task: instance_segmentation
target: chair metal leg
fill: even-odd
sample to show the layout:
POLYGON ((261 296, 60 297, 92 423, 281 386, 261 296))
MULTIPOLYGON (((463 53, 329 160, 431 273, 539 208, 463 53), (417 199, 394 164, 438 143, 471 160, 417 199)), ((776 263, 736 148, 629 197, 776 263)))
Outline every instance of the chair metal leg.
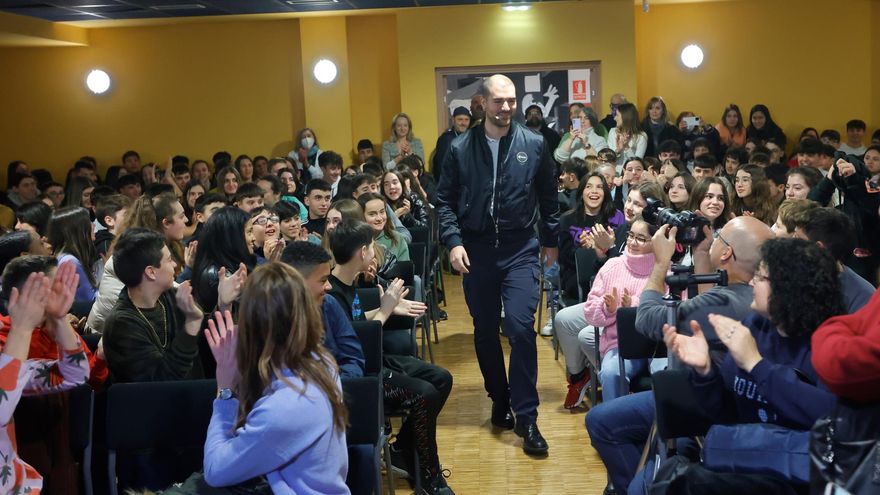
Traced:
POLYGON ((108 452, 108 487, 109 495, 118 495, 118 488, 116 474, 116 453, 113 449, 108 452))
POLYGON ((383 492, 382 487, 381 467, 383 450, 382 444, 377 443, 375 446, 373 455, 374 469, 374 486, 373 495, 382 495, 383 492))
POLYGON ((388 482, 388 493, 391 495, 395 495, 395 486, 393 471, 391 461, 390 445, 387 437, 383 439, 384 446, 383 446, 386 469, 387 476, 388 482))

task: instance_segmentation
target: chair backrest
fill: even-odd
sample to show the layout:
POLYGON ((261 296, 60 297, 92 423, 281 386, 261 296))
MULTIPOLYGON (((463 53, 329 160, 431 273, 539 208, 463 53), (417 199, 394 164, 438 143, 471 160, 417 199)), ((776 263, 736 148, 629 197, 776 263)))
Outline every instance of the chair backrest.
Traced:
POLYGON ((414 276, 419 274, 418 273, 412 261, 397 261, 392 270, 396 276, 404 281, 404 285, 412 286, 414 282, 414 276))
POLYGON ((624 359, 645 359, 666 356, 666 349, 665 344, 661 341, 655 341, 648 338, 637 332, 635 324, 636 318, 637 308, 631 307, 618 308, 616 321, 618 337, 619 355, 624 359))
POLYGON ((579 296, 579 301, 585 301, 596 273, 596 267, 597 255, 593 249, 575 249, 575 262, 577 277, 579 296))
POLYGON ((353 321, 352 325, 357 335, 364 353, 365 359, 365 375, 377 375, 381 372, 382 362, 382 327, 380 321, 353 321))
POLYGON ((207 429, 213 410, 213 404, 217 391, 216 380, 193 380, 116 384, 108 389, 106 442, 108 450, 127 451, 168 448, 182 448, 204 446, 207 429))
POLYGON ((347 445, 370 444, 375 444, 379 442, 380 434, 380 425, 383 420, 383 403, 381 377, 377 376, 367 376, 355 378, 342 378, 342 384, 343 394, 346 405, 351 413, 349 417, 350 424, 346 432, 347 445))
POLYGON ((429 240, 429 234, 430 232, 428 227, 415 226, 417 227, 407 227, 410 233, 412 238, 412 242, 417 242, 425 244, 428 244, 429 240))
POLYGON ((667 370, 654 373, 652 377, 657 416, 657 426, 660 437, 666 439, 701 436, 705 435, 712 424, 717 422, 703 413, 703 409, 689 382, 689 371, 685 369, 667 370))
POLYGON ((357 288, 356 292, 359 299, 362 310, 366 312, 371 310, 378 309, 380 305, 380 296, 378 288, 372 287, 370 288, 357 288))
MULTIPOLYGON (((76 474, 76 463, 90 467, 94 408, 94 392, 87 383, 70 389, 44 394, 22 396, 14 412, 15 428, 19 455, 30 463, 44 477, 44 493, 61 493, 65 490, 77 491, 77 482, 69 477, 76 474)), ((90 473, 83 475, 84 492, 89 493, 91 489, 90 473)))
POLYGON ((415 241, 409 244, 409 252, 415 275, 421 276, 424 281, 427 273, 427 267, 426 244, 421 242, 415 241))

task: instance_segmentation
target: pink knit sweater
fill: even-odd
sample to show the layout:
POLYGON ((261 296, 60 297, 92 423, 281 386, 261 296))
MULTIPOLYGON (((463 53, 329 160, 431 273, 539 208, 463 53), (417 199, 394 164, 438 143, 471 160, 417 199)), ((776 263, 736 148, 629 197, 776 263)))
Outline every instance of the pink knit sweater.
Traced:
POLYGON ((585 317, 588 324, 594 326, 605 328, 600 337, 599 348, 601 357, 609 350, 617 347, 618 341, 616 322, 616 314, 608 314, 603 297, 616 288, 621 299, 626 288, 631 295, 632 307, 638 306, 641 293, 646 285, 655 262, 655 257, 653 253, 642 255, 632 255, 627 248, 622 256, 613 258, 607 261, 597 274, 584 306, 585 317))

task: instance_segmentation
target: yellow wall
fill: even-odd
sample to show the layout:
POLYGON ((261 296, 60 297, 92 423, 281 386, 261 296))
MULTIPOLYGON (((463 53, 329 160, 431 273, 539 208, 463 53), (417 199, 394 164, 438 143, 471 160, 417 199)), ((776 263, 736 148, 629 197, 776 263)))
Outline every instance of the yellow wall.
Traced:
POLYGON ((843 134, 846 121, 855 118, 866 120, 871 128, 880 122, 880 101, 877 34, 872 45, 871 32, 877 30, 878 2, 867 0, 826 1, 822 0, 742 0, 742 1, 656 5, 646 14, 636 7, 636 36, 639 106, 641 112, 650 96, 662 95, 674 114, 690 109, 710 122, 717 123, 725 106, 732 102, 738 104, 747 117, 752 104, 763 103, 768 105, 775 121, 782 127, 792 143, 804 127, 835 128, 843 134), (687 71, 679 61, 680 50, 689 43, 701 44, 706 55, 702 68, 687 71))
MULTIPOLYGON (((607 100, 614 91, 632 95, 636 90, 633 11, 632 4, 626 1, 600 1, 536 3, 531 10, 524 12, 504 12, 495 4, 472 6, 399 10, 397 17, 401 98, 401 106, 414 120, 414 133, 423 139, 426 155, 434 149, 437 133, 435 67, 474 66, 548 62, 601 61, 601 80, 603 98, 607 100)), ((604 100, 597 105, 600 111, 607 109, 604 100)), ((384 138, 390 135, 390 126, 384 138)))
POLYGON ((80 155, 96 155, 102 169, 119 162, 126 148, 140 151, 144 161, 165 160, 171 154, 184 153, 193 158, 209 158, 222 148, 232 153, 277 154, 289 152, 293 133, 305 124, 299 23, 296 19, 254 23, 244 22, 185 24, 153 27, 90 29, 88 47, 0 48, 0 67, 15 69, 0 78, 0 163, 22 158, 35 167, 46 167, 57 173, 67 169, 80 155), (84 77, 91 67, 101 67, 110 73, 115 85, 105 96, 94 96, 85 89, 84 77))
POLYGON ((337 151, 348 148, 352 139, 351 134, 352 109, 349 93, 349 80, 351 76, 348 60, 346 21, 344 17, 315 17, 300 20, 302 60, 302 73, 305 105, 305 116, 307 125, 313 129, 321 149, 337 151), (328 84, 318 83, 313 74, 313 68, 317 61, 324 58, 332 60, 336 63, 338 72, 336 80, 328 84))
MULTIPOLYGON (((352 109, 352 137, 354 141, 351 148, 355 147, 358 140, 366 138, 372 141, 378 154, 382 141, 388 138, 391 119, 401 109, 396 20, 395 15, 347 17, 349 62, 352 75, 350 86, 352 109)), ((336 150, 348 159, 347 150, 336 150)))

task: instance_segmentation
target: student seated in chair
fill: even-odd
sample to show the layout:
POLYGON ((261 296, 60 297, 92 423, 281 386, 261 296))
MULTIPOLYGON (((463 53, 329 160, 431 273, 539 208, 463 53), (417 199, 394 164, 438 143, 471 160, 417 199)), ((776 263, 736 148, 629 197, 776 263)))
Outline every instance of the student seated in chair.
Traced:
POLYGON ((339 379, 339 371, 332 356, 321 344, 323 331, 320 315, 303 278, 292 268, 282 263, 270 262, 256 269, 249 277, 242 292, 237 327, 229 311, 215 313, 215 320, 209 320, 206 337, 217 364, 216 375, 218 390, 205 444, 204 479, 211 487, 235 486, 264 475, 273 493, 342 495, 351 493, 346 485, 347 461, 345 430, 348 418, 339 379))
MULTIPOLYGON (((71 270, 69 266, 61 270, 55 257, 49 256, 25 255, 17 258, 8 263, 3 272, 3 283, 2 298, 4 302, 9 301, 12 289, 21 290, 31 274, 43 274, 52 280, 59 271, 71 270)), ((28 355, 28 359, 38 359, 59 360, 56 330, 51 319, 47 317, 43 322, 33 329, 28 355)), ((101 390, 108 376, 108 370, 102 347, 98 347, 97 352, 93 354, 87 347, 83 338, 77 335, 76 339, 81 342, 90 368, 89 384, 96 390, 101 390)), ((0 316, 0 345, 8 340, 11 327, 10 316, 0 316)), ((67 329, 70 325, 66 323, 63 328, 67 329)), ((27 235, 31 232, 22 232, 27 235)))
POLYGON ((15 409, 22 395, 67 389, 86 382, 89 376, 89 364, 84 351, 84 346, 70 325, 67 314, 73 302, 78 282, 78 277, 74 263, 64 263, 51 279, 43 272, 35 271, 13 287, 4 284, 3 294, 8 297, 9 327, 2 330, 8 333, 0 355, 0 418, 0 450, 2 454, 4 467, 0 479, 0 493, 38 493, 42 488, 42 476, 16 455, 15 428, 12 420, 15 409), (35 327, 45 324, 53 334, 56 345, 57 359, 27 359, 35 327))
MULTIPOLYGON (((432 495, 450 495, 454 493, 447 485, 439 461, 436 439, 437 418, 451 392, 453 376, 445 369, 423 361, 415 357, 385 353, 383 360, 383 381, 386 410, 409 409, 393 446, 392 463, 407 472, 412 481, 419 475, 423 491, 432 495), (410 463, 414 452, 418 456, 420 472, 416 474, 410 463)), ((349 219, 341 222, 330 236, 330 245, 336 264, 329 278, 331 289, 329 293, 341 304, 347 316, 354 320, 377 320, 384 323, 392 314, 417 317, 426 311, 425 303, 404 299, 408 292, 399 278, 392 281, 384 292, 380 287, 381 304, 378 309, 362 311, 354 284, 359 274, 368 270, 375 255, 373 228, 363 221, 349 219)))
MULTIPOLYGON (((105 322, 103 343, 112 378, 116 382, 136 382, 192 379, 201 378, 202 368, 193 364, 198 363, 198 335, 204 314, 193 299, 192 288, 188 280, 173 289, 175 263, 162 235, 157 232, 143 228, 132 228, 121 235, 114 248, 115 272, 125 286, 113 310, 105 322)), ((218 293, 231 295, 221 301, 221 306, 235 299, 234 288, 226 288, 227 283, 240 287, 240 279, 236 277, 221 277, 218 293)))

